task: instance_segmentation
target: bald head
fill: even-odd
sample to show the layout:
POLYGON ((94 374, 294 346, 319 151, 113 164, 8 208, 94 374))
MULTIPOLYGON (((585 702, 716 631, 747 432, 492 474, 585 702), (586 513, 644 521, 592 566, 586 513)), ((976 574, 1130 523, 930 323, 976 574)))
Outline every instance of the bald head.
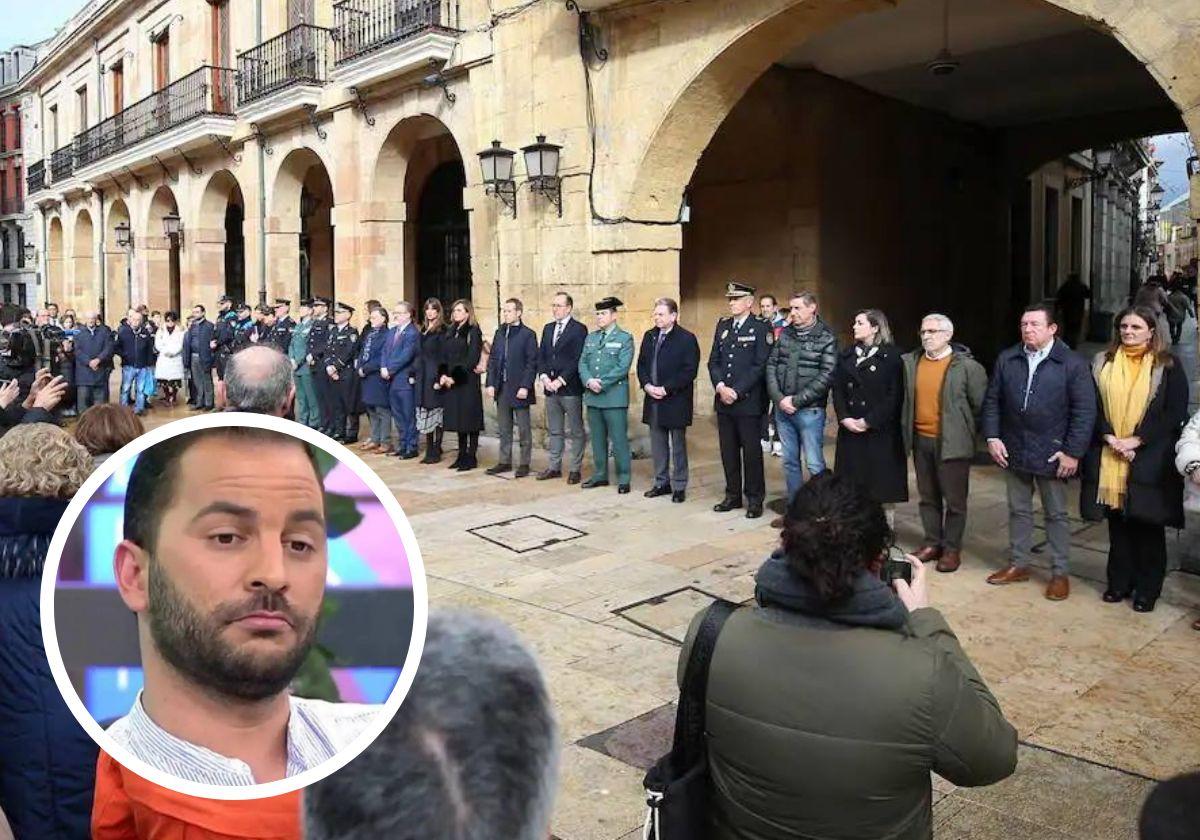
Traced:
POLYGON ((227 406, 229 410, 260 413, 283 417, 290 412, 295 394, 291 364, 287 357, 273 347, 255 346, 240 350, 229 359, 225 376, 227 406))

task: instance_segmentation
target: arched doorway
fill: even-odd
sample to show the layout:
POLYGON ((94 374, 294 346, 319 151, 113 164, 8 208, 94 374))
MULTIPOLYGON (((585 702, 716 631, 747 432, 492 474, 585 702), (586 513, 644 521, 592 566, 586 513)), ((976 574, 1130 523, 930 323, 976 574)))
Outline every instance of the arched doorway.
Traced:
POLYGON ((60 311, 74 304, 69 301, 69 291, 66 281, 64 260, 65 259, 64 236, 62 222, 58 216, 52 216, 48 223, 48 239, 46 255, 47 287, 51 301, 60 303, 60 311))
POLYGON ((219 170, 208 180, 202 195, 196 234, 192 237, 196 250, 190 261, 196 275, 193 289, 188 289, 193 301, 211 301, 223 293, 238 302, 246 301, 246 260, 244 227, 245 203, 242 190, 236 176, 228 170, 219 170))
MULTIPOLYGON (((146 247, 147 287, 144 302, 152 309, 180 312, 182 302, 180 252, 183 243, 179 239, 173 240, 165 236, 163 220, 168 214, 179 214, 178 204, 173 192, 167 186, 160 186, 152 198, 146 223, 146 247)), ((187 235, 185 219, 183 235, 187 235)))
POLYGON ((245 243, 244 230, 245 210, 240 190, 236 194, 236 200, 231 199, 226 208, 224 223, 225 236, 224 261, 225 294, 234 300, 242 301, 246 300, 245 267, 245 243))
MULTIPOLYGON (((104 243, 105 275, 106 291, 118 291, 115 295, 105 293, 106 307, 110 312, 119 311, 122 303, 126 309, 133 307, 132 268, 129 251, 118 244, 117 226, 131 226, 131 219, 128 207, 123 200, 117 199, 110 207, 107 213, 104 243)), ((133 237, 134 233, 131 227, 129 235, 133 237)))
POLYGON ((336 296, 333 214, 335 200, 331 178, 324 162, 316 152, 306 147, 290 152, 282 163, 276 176, 273 193, 268 246, 271 294, 290 298, 318 296, 332 298, 336 296))
POLYGON ((463 190, 465 186, 465 171, 460 159, 439 164, 429 176, 421 190, 416 225, 416 256, 417 300, 422 301, 435 296, 445 303, 461 298, 471 298, 470 242, 468 214, 463 207, 463 190))
POLYGON ((96 276, 94 228, 90 213, 85 209, 81 209, 76 216, 72 246, 72 266, 71 297, 81 306, 88 308, 98 307, 100 295, 96 276))

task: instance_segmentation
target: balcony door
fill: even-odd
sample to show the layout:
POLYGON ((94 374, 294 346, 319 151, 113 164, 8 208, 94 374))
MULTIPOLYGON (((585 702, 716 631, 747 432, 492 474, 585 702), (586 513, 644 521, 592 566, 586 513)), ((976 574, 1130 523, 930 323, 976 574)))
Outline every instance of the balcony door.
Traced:
POLYGON ((169 28, 164 28, 162 32, 156 37, 153 43, 154 65, 154 85, 157 92, 154 120, 156 131, 164 130, 170 126, 170 115, 171 105, 167 88, 170 83, 170 39, 169 28))
POLYGON ((314 24, 314 5, 313 0, 288 0, 288 27, 289 29, 303 23, 314 24))
MULTIPOLYGON (((216 68, 228 68, 233 66, 231 43, 230 12, 230 0, 208 0, 210 5, 211 43, 211 64, 216 68)), ((229 89, 224 82, 226 75, 214 68, 210 81, 213 87, 213 109, 220 114, 230 112, 229 89)))

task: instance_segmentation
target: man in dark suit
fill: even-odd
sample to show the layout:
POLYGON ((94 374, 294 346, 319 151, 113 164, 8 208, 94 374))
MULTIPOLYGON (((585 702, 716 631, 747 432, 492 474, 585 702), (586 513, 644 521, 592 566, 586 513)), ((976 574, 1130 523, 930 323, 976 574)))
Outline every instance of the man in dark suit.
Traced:
POLYGON ((671 298, 661 298, 656 301, 653 312, 654 328, 646 332, 642 340, 637 365, 638 382, 645 395, 642 421, 649 426, 655 473, 654 485, 643 494, 649 498, 671 494, 673 503, 685 502, 688 477, 688 463, 686 445, 686 428, 692 424, 694 382, 699 369, 700 351, 696 336, 678 324, 678 304, 671 298))
POLYGON ((204 306, 198 304, 191 309, 193 318, 184 337, 183 362, 186 370, 190 371, 190 395, 193 410, 211 410, 215 407, 214 389, 212 376, 215 354, 212 345, 214 338, 214 324, 206 320, 206 311, 204 306))
POLYGON ((109 378, 115 346, 112 331, 99 322, 96 311, 83 312, 84 326, 80 328, 74 340, 75 370, 75 382, 77 390, 76 410, 81 414, 91 405, 109 402, 109 378))
POLYGON ((583 385, 579 377, 578 364, 588 332, 587 327, 572 317, 573 298, 565 292, 559 292, 553 297, 552 310, 554 319, 544 327, 538 353, 538 375, 544 389, 549 440, 549 466, 537 476, 538 480, 561 478, 564 449, 564 433, 571 446, 568 468, 568 484, 580 483, 585 439, 584 434, 582 399, 583 385))
POLYGON ((718 418, 719 442, 726 483, 724 498, 714 507, 714 511, 724 512, 741 507, 744 488, 747 518, 757 518, 762 515, 765 493, 764 466, 760 441, 762 418, 767 411, 764 386, 766 365, 774 339, 773 331, 764 321, 752 315, 755 288, 732 281, 726 290, 731 316, 718 321, 708 362, 708 368, 715 391, 715 407, 718 418))
POLYGON ((532 447, 530 408, 535 402, 534 383, 537 371, 538 347, 535 333, 522 323, 523 305, 519 299, 511 298, 504 302, 502 309, 502 324, 495 333, 487 373, 487 396, 496 400, 500 442, 498 463, 485 471, 490 475, 497 475, 513 469, 512 455, 513 429, 515 423, 519 434, 520 460, 513 477, 520 478, 529 475, 532 447))

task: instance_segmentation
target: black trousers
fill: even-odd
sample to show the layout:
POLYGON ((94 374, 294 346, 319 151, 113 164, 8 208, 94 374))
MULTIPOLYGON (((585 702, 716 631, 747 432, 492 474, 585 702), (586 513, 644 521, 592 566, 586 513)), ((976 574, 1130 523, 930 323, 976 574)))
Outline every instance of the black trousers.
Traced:
POLYGON ((744 492, 748 504, 761 504, 766 496, 763 457, 760 441, 762 426, 762 415, 735 415, 718 413, 719 446, 725 475, 725 493, 726 497, 741 498, 744 492))
POLYGON ((319 428, 324 431, 329 431, 333 429, 332 422, 332 416, 334 397, 331 387, 332 383, 323 367, 314 364, 312 374, 312 382, 316 397, 317 408, 319 416, 319 428))
POLYGON ((354 371, 346 370, 339 373, 339 380, 327 379, 331 399, 330 412, 330 426, 335 436, 345 436, 349 434, 348 422, 350 418, 358 419, 355 409, 355 390, 354 371))
POLYGON ((1119 511, 1109 511, 1108 516, 1110 547, 1107 566, 1108 589, 1120 593, 1134 592, 1139 599, 1154 600, 1160 596, 1166 571, 1167 558, 1164 526, 1128 519, 1119 511))

